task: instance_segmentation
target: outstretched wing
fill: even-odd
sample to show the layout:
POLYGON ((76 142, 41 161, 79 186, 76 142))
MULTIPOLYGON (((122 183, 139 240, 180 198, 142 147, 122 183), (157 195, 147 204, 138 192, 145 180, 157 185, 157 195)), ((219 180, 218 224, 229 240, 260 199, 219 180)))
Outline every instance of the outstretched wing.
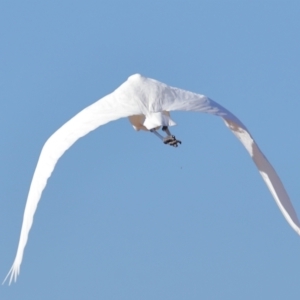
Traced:
POLYGON ((54 133, 46 142, 41 152, 32 180, 26 204, 18 247, 14 262, 9 272, 3 282, 4 283, 9 276, 9 284, 16 279, 19 274, 24 251, 27 241, 29 232, 32 225, 35 212, 42 193, 53 170, 57 162, 67 149, 68 149, 79 139, 100 126, 123 117, 127 117, 133 115, 141 114, 141 111, 136 102, 131 97, 130 92, 130 88, 123 83, 117 90, 89 106, 77 114, 54 133))
POLYGON ((287 193, 280 179, 275 170, 261 151, 255 141, 246 127, 239 119, 226 109, 214 101, 205 96, 176 88, 170 87, 152 79, 146 79, 149 81, 149 85, 158 85, 157 90, 160 90, 160 94, 162 95, 160 102, 161 107, 159 109, 166 111, 172 111, 176 110, 183 111, 194 111, 207 113, 222 117, 226 125, 240 141, 247 150, 258 169, 262 177, 276 202, 287 221, 294 230, 300 235, 300 224, 295 211, 287 193))

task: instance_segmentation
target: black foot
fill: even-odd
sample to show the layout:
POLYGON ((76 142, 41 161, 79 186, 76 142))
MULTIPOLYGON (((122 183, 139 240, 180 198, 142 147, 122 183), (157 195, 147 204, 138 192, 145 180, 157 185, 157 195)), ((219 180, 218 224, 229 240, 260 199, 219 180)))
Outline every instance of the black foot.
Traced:
POLYGON ((164 138, 163 142, 165 143, 163 144, 167 144, 174 147, 178 147, 178 143, 179 144, 183 143, 181 141, 176 139, 175 136, 171 135, 173 136, 168 136, 164 138))

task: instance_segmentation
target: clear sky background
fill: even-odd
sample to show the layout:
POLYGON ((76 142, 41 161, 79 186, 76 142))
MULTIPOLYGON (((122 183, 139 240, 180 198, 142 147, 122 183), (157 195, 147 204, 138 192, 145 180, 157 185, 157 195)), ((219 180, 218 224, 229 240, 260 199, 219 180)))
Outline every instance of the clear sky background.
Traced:
MULTIPOLYGON (((299 299, 300 238, 285 221, 247 152, 219 118, 203 114, 178 112, 172 115, 178 125, 171 132, 184 142, 178 149, 163 145, 152 133, 134 131, 127 119, 109 123, 80 140, 61 158, 42 196, 26 248, 20 276, 16 284, 0 287, 0 298, 5 300, 118 299, 190 299, 299 299)), ((11 266, 16 252, 27 193, 42 146, 52 133, 82 109, 115 89, 131 75, 137 72, 176 87, 207 95, 237 115, 246 125, 265 154, 274 166, 286 187, 296 210, 300 214, 299 160, 300 42, 300 1, 295 1, 81 1, 2 1, 0 5, 0 99, 1 103, 0 210, 0 277, 4 278, 11 266)))

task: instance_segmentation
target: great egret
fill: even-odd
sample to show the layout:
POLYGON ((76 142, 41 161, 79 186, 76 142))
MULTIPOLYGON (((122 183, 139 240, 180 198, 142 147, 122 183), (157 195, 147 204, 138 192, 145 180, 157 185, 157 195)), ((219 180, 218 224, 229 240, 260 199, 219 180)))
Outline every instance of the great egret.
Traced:
POLYGON ((144 130, 152 132, 163 140, 165 144, 176 146, 181 142, 171 135, 168 127, 175 125, 170 116, 170 111, 192 111, 208 113, 221 117, 227 126, 240 141, 249 153, 276 202, 287 221, 296 232, 300 235, 300 225, 297 216, 281 181, 273 168, 259 148, 243 123, 229 111, 217 103, 205 96, 169 86, 158 81, 136 74, 131 76, 119 87, 115 91, 99 100, 81 111, 61 127, 48 139, 42 149, 32 180, 26 204, 18 247, 15 259, 12 266, 3 283, 9 278, 9 284, 17 279, 19 274, 25 246, 27 242, 29 232, 33 222, 33 217, 45 186, 58 160, 68 148, 79 139, 100 126, 123 117, 128 117, 133 126, 137 130, 144 130), (157 132, 160 127, 167 133, 167 137, 163 137, 157 132))

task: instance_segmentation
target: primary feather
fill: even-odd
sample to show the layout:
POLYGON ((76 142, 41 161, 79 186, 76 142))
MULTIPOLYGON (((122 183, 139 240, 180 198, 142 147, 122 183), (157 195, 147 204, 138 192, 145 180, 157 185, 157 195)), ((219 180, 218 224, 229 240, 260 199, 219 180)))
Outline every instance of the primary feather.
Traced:
POLYGON ((243 123, 229 111, 217 103, 205 96, 169 86, 158 81, 135 74, 113 92, 84 109, 61 127, 48 139, 42 149, 32 180, 25 208, 17 252, 12 266, 3 283, 9 278, 9 284, 17 279, 22 261, 24 251, 37 206, 48 180, 59 158, 79 139, 100 126, 123 117, 132 117, 131 121, 136 119, 144 121, 138 129, 148 130, 164 125, 174 125, 168 112, 177 110, 184 111, 194 111, 208 113, 221 117, 227 126, 241 142, 249 153, 276 202, 287 221, 296 232, 300 235, 300 224, 291 202, 279 177, 260 149, 243 123), (142 116, 137 118, 133 116, 142 116))

